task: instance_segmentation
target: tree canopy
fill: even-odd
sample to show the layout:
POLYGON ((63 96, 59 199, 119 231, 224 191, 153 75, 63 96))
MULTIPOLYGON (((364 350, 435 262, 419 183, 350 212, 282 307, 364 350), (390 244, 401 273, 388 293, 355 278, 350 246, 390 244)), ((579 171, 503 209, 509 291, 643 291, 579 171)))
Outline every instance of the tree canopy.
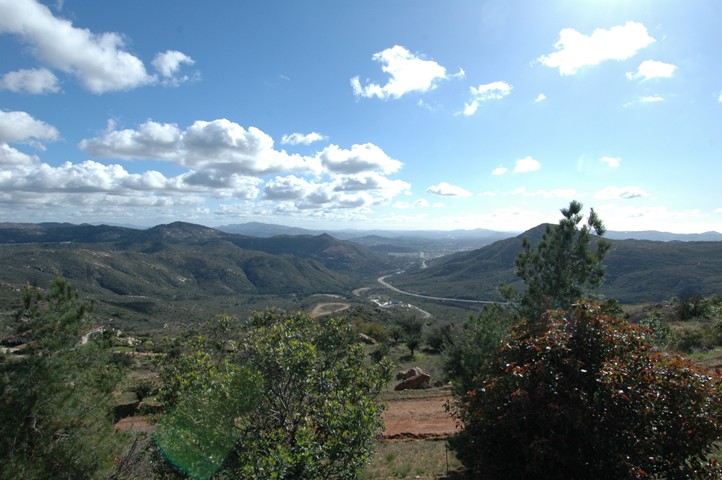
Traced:
POLYGON ((25 347, 21 355, 0 357, 0 478, 67 478, 88 479, 106 476, 114 469, 112 459, 122 448, 120 435, 114 428, 112 410, 112 392, 124 375, 123 371, 110 361, 107 352, 93 338, 81 346, 81 337, 91 326, 92 303, 79 300, 78 291, 62 278, 56 277, 48 292, 27 285, 22 296, 22 303, 15 317, 15 328, 25 347))
MULTIPOLYGON (((215 471, 226 473, 234 478, 318 479, 323 478, 351 479, 355 477, 372 451, 374 439, 382 426, 381 414, 383 406, 374 399, 388 379, 389 367, 385 362, 371 362, 366 356, 362 346, 354 343, 350 324, 337 319, 317 321, 301 313, 287 313, 271 310, 253 316, 238 332, 229 330, 222 348, 212 342, 197 342, 190 351, 171 361, 165 370, 167 398, 184 398, 182 382, 189 374, 193 379, 201 372, 217 372, 210 376, 220 383, 209 389, 192 387, 193 395, 205 409, 193 409, 195 422, 222 431, 230 446, 219 461, 208 459, 203 470, 193 470, 193 465, 177 463, 178 457, 167 456, 180 468, 200 478, 206 478, 215 471), (236 392, 236 400, 229 397, 233 407, 227 412, 228 400, 217 402, 213 399, 226 397, 221 391, 236 392), (214 401, 204 403, 204 395, 214 401), (215 470, 207 466, 214 461, 215 470), (240 382, 231 388, 231 382, 240 382)), ((173 435, 172 428, 157 438, 162 450, 174 442, 176 451, 185 439, 201 439, 199 434, 173 435)), ((206 448, 206 452, 218 452, 222 449, 206 448)))
POLYGON ((592 208, 586 224, 579 226, 583 219, 582 211, 583 205, 576 201, 572 201, 567 208, 560 209, 563 217, 556 226, 547 225, 545 233, 537 245, 533 245, 526 237, 523 242, 523 250, 516 260, 517 274, 526 286, 519 300, 519 314, 529 318, 536 318, 549 308, 567 308, 580 298, 599 285, 604 275, 603 260, 610 248, 610 243, 600 238, 594 238, 592 233, 601 238, 606 230, 602 221, 592 208))

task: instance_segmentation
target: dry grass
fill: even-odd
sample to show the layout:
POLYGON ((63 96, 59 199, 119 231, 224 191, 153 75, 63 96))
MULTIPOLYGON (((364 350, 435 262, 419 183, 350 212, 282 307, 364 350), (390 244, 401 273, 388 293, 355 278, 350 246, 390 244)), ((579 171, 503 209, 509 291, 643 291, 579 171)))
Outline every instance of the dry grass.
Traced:
POLYGON ((432 441, 428 440, 422 441, 385 442, 379 442, 369 465, 365 468, 360 477, 362 479, 438 479, 449 478, 448 474, 458 470, 461 466, 460 462, 455 458, 452 452, 447 450, 446 441, 440 440, 432 441))

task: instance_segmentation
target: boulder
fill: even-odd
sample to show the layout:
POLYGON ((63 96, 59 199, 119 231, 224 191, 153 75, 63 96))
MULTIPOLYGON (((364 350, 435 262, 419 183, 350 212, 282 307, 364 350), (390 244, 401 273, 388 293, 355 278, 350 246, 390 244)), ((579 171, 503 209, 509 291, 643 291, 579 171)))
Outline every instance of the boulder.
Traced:
POLYGON ((408 370, 398 372, 396 376, 396 380, 404 380, 421 374, 425 373, 421 368, 417 367, 413 367, 408 370))
POLYGON ((377 341, 373 338, 369 336, 359 332, 358 336, 359 340, 364 344, 373 345, 377 344, 377 341))
POLYGON ((430 388, 430 384, 431 376, 425 373, 422 373, 406 379, 401 382, 395 386, 394 390, 398 391, 402 390, 411 389, 423 389, 430 388))

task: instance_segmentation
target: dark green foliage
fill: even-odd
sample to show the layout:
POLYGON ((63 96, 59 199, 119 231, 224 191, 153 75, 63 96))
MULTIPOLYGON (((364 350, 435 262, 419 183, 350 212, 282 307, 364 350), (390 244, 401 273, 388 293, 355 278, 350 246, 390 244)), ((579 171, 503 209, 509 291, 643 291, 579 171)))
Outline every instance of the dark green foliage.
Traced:
POLYGON ((454 328, 452 324, 448 323, 437 323, 426 333, 426 344, 433 350, 437 352, 442 352, 449 343, 454 334, 454 328))
POLYGON ((467 323, 449 339, 444 350, 444 370, 447 377, 452 383, 453 394, 457 397, 462 397, 476 386, 478 379, 490 364, 502 345, 502 341, 509 335, 513 319, 512 315, 499 304, 489 304, 476 316, 470 317, 467 323))
POLYGON ((424 324, 422 320, 415 316, 406 316, 397 320, 397 324, 401 330, 401 338, 408 349, 409 347, 410 355, 413 357, 415 350, 420 346, 423 339, 422 333, 424 324))
POLYGON ((700 295, 680 295, 675 302, 675 310, 680 321, 686 321, 694 319, 707 317, 711 312, 711 299, 708 299, 700 295))
POLYGON ((672 336, 672 331, 669 324, 663 322, 661 313, 657 311, 653 311, 649 315, 639 322, 639 325, 649 330, 649 334, 648 336, 651 343, 655 346, 663 348, 668 345, 672 336))
POLYGON ((16 316, 16 330, 24 339, 26 347, 19 359, 7 356, 0 359, 0 478, 99 478, 109 474, 113 468, 112 457, 119 452, 120 438, 113 425, 112 408, 112 392, 124 375, 123 370, 109 361, 107 352, 92 338, 84 345, 80 344, 81 335, 89 328, 92 304, 80 301, 77 291, 65 280, 56 277, 49 294, 27 286, 23 294, 22 305, 16 316))
POLYGON ((645 330, 617 318, 604 315, 597 304, 583 303, 568 310, 551 310, 535 322, 523 321, 514 328, 513 334, 473 389, 461 398, 463 408, 458 412, 465 429, 450 442, 460 459, 474 472, 489 478, 542 479, 575 478, 600 479, 655 478, 720 478, 720 470, 709 463, 706 457, 722 434, 722 385, 720 378, 677 356, 659 352, 649 347, 645 330))
MULTIPOLYGON (((375 437, 382 425, 381 416, 382 406, 374 399, 388 379, 389 368, 385 361, 369 362, 361 345, 356 344, 351 326, 335 318, 318 322, 300 313, 287 314, 276 311, 255 314, 240 331, 229 330, 225 337, 232 340, 220 344, 203 337, 203 342, 192 345, 189 352, 171 360, 165 371, 164 395, 170 405, 183 406, 189 390, 204 408, 189 408, 185 417, 193 417, 196 423, 229 433, 224 438, 233 440, 233 445, 220 468, 219 474, 242 479, 268 478, 287 479, 354 478, 371 453, 375 437), (235 412, 221 413, 223 403, 204 403, 202 399, 219 389, 228 392, 228 399, 233 400, 233 392, 245 392, 235 412), (218 380, 212 388, 195 386, 205 378, 218 380)), ((207 440, 189 429, 184 438, 193 438, 198 445, 207 444, 207 440)), ((212 474, 212 462, 205 462, 201 477, 212 474)))
POLYGON ((604 240, 596 239, 596 249, 591 249, 592 231, 598 236, 605 234, 605 228, 601 220, 592 209, 587 223, 580 228, 582 204, 573 200, 568 207, 561 210, 563 217, 557 226, 548 225, 544 234, 538 244, 534 245, 525 237, 523 244, 523 252, 516 258, 517 275, 526 285, 519 299, 519 313, 524 317, 532 319, 537 318, 549 308, 567 308, 590 290, 598 286, 603 278, 604 272, 602 261, 609 250, 610 244, 604 240))

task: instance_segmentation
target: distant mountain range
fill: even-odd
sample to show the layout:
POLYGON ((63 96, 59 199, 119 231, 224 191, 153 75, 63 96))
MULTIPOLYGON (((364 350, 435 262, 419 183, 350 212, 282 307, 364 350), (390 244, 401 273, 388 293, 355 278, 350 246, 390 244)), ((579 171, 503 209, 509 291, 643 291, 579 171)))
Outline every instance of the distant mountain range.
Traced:
MULTIPOLYGON (((611 240, 613 246, 604 261, 606 269, 604 281, 598 293, 625 303, 633 303, 665 300, 678 295, 708 295, 722 292, 722 241, 661 241, 626 239, 622 240, 611 240)), ((419 294, 468 299, 501 300, 498 290, 499 285, 506 284, 521 286, 515 274, 515 260, 522 248, 523 237, 528 237, 533 244, 541 239, 546 225, 541 225, 520 235, 499 241, 479 249, 458 253, 428 262, 428 268, 409 269, 403 274, 392 277, 387 281, 403 290, 419 294)))
MULTIPOLYGON (((468 240, 491 239, 495 240, 514 237, 523 232, 506 232, 483 229, 431 230, 355 230, 351 229, 333 230, 315 230, 256 222, 243 223, 219 226, 214 228, 225 232, 262 237, 270 237, 276 235, 316 235, 327 233, 337 238, 357 241, 364 238, 397 239, 415 239, 468 240)), ((629 239, 663 241, 722 241, 722 233, 713 231, 696 234, 682 234, 654 231, 608 231, 604 236, 610 239, 629 239)))
MULTIPOLYGON (((222 227, 224 230, 181 222, 146 229, 101 225, 54 223, 32 224, 0 223, 0 315, 10 302, 17 302, 19 288, 27 282, 47 287, 56 273, 60 273, 86 294, 95 298, 110 313, 124 319, 130 311, 138 318, 197 318, 202 312, 219 312, 226 305, 237 305, 264 296, 288 296, 290 300, 320 293, 346 294, 360 285, 375 284, 375 278, 405 269, 405 273, 388 277, 389 283, 409 292, 433 296, 498 301, 498 285, 515 282, 514 261, 520 251, 523 236, 540 239, 544 225, 519 235, 482 230, 443 232, 348 231, 335 234, 256 223, 222 227)), ((612 240, 614 246, 605 262, 608 271, 600 293, 630 303, 665 300, 674 295, 722 293, 722 241, 700 241, 685 237, 688 241, 612 240)))

